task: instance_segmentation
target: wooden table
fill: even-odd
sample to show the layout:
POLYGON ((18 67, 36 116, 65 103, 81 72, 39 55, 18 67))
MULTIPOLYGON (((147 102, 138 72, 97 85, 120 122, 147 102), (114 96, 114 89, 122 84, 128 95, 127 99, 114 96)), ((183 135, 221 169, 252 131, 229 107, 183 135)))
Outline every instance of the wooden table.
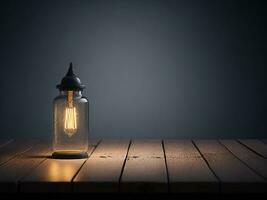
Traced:
POLYGON ((110 140, 90 141, 88 153, 90 155, 88 159, 65 160, 63 159, 51 159, 51 145, 49 141, 27 140, 0 140, 0 192, 5 193, 59 193, 122 194, 136 193, 143 194, 212 194, 266 194, 267 186, 267 140, 243 139, 240 140, 110 140))

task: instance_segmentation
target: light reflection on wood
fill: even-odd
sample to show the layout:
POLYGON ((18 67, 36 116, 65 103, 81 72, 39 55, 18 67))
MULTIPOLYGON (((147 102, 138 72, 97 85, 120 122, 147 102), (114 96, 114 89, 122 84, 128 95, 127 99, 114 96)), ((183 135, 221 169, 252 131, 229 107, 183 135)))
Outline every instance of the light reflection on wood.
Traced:
POLYGON ((49 166, 48 164, 48 179, 55 182, 59 181, 61 182, 70 181, 75 173, 77 172, 78 168, 78 166, 73 163, 73 160, 52 160, 49 162, 51 162, 49 166))

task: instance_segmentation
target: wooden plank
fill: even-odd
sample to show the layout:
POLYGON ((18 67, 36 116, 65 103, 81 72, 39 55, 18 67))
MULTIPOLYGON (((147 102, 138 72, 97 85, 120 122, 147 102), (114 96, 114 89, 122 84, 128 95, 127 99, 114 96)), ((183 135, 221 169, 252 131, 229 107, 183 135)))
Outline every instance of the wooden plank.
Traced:
POLYGON ((265 192, 266 188, 266 184, 265 180, 256 174, 240 161, 233 155, 223 146, 216 140, 193 140, 210 166, 220 180, 221 182, 221 193, 260 193, 265 192))
POLYGON ((91 146, 95 147, 96 146, 99 144, 100 140, 96 139, 89 139, 88 145, 91 146))
POLYGON ((37 140, 16 140, 7 144, 1 148, 0 149, 0 166, 10 160, 16 156, 29 150, 33 145, 37 143, 37 140))
MULTIPOLYGON (((35 193, 42 192, 57 192, 55 193, 72 192, 72 180, 78 172, 86 160, 87 159, 54 159, 50 158, 41 163, 38 167, 29 174, 20 180, 20 191, 23 192, 35 193)), ((95 147, 93 146, 89 146, 88 155, 90 155, 95 147)))
POLYGON ((244 162, 251 168, 266 179, 267 179, 267 160, 250 150, 241 144, 234 140, 220 140, 221 143, 230 151, 241 160, 244 162))
POLYGON ((18 187, 18 180, 24 176, 36 167, 50 155, 51 155, 51 145, 46 142, 44 142, 35 146, 29 150, 13 159, 0 167, 0 192, 16 192, 18 187))
POLYGON ((88 192, 95 193, 102 192, 100 193, 118 192, 119 186, 119 180, 124 162, 126 158, 128 148, 130 141, 128 140, 103 140, 98 146, 90 157, 86 162, 74 180, 73 184, 75 192, 88 192))
POLYGON ((263 142, 259 140, 255 139, 240 139, 239 142, 240 142, 252 150, 264 157, 267 158, 267 145, 263 142))
POLYGON ((219 193, 219 183, 217 179, 209 168, 200 154, 193 144, 190 140, 165 140, 164 144, 169 177, 170 193, 219 193))
POLYGON ((121 192, 136 193, 163 193, 168 192, 168 183, 165 162, 164 154, 162 146, 162 141, 158 140, 136 140, 132 142, 122 176, 121 180, 120 185, 121 192))
POLYGON ((14 140, 12 139, 0 139, 0 148, 8 144, 14 140))

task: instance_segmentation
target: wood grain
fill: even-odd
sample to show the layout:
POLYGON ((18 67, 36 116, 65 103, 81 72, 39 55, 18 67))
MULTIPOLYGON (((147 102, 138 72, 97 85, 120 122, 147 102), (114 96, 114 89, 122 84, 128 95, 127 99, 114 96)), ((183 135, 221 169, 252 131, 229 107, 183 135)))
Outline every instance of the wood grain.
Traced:
POLYGON ((267 145, 263 142, 259 140, 255 139, 240 139, 239 142, 240 142, 252 150, 256 152, 260 155, 266 158, 267 158, 267 145))
POLYGON ((241 144, 234 140, 220 140, 221 143, 227 148, 236 156, 250 167, 257 173, 264 177, 266 180, 267 178, 267 160, 245 147, 241 144))
POLYGON ((30 172, 35 168, 51 154, 51 145, 47 143, 40 143, 24 153, 19 155, 10 161, 0 167, 0 192, 17 192, 18 188, 18 180, 25 176, 26 174, 30 172))
MULTIPOLYGON (((20 180, 20 192, 50 192, 57 193, 72 192, 72 180, 78 172, 86 160, 87 159, 53 159, 49 158, 44 161, 40 165, 24 178, 20 180)), ((89 146, 88 155, 90 155, 95 147, 93 146, 89 146)))
POLYGON ((11 139, 0 139, 0 148, 12 142, 13 141, 15 140, 11 139))
POLYGON ((158 140, 134 140, 131 145, 128 155, 126 163, 124 169, 120 185, 121 192, 136 193, 164 193, 168 192, 168 184, 166 168, 165 163, 164 154, 162 146, 162 141, 158 140))
POLYGON ((221 192, 224 193, 255 193, 253 192, 261 193, 265 192, 266 188, 266 184, 265 180, 256 174, 251 170, 216 140, 193 140, 215 173, 219 178, 221 182, 221 192))
POLYGON ((219 193, 223 194, 252 193, 262 193, 267 194, 267 159, 264 157, 266 144, 262 141, 258 140, 195 140, 191 143, 190 140, 135 140, 131 142, 128 140, 102 140, 100 143, 95 140, 89 140, 89 152, 90 157, 86 159, 66 160, 52 159, 48 156, 51 154, 50 142, 46 143, 32 140, 0 140, 0 175, 0 193, 7 192, 20 192, 24 193, 41 192, 67 193, 74 192, 79 192, 95 194, 123 192, 121 193, 153 193, 157 195, 158 193, 189 194, 197 193, 210 194, 219 193))
POLYGON ((33 140, 16 140, 9 143, 8 143, 1 148, 0 149, 0 166, 5 163, 7 162, 16 156, 25 152, 29 150, 31 150, 29 149, 39 141, 33 140))
POLYGON ((128 140, 103 140, 83 166, 79 173, 74 180, 74 192, 85 192, 96 193, 100 192, 103 193, 118 192, 119 186, 119 180, 124 162, 126 158, 128 148, 130 141, 128 140))
POLYGON ((164 143, 167 164, 168 168, 170 187, 170 192, 175 193, 219 193, 219 184, 217 178, 213 174, 198 151, 194 146, 190 140, 165 140, 164 143))
POLYGON ((90 146, 88 147, 96 147, 101 141, 102 140, 96 139, 89 139, 88 145, 90 146))

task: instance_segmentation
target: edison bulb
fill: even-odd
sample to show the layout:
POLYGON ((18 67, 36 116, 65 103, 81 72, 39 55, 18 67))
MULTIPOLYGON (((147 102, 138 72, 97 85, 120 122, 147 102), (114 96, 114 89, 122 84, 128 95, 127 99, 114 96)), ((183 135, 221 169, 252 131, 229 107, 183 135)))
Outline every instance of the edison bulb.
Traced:
POLYGON ((53 105, 53 155, 52 153, 53 158, 84 158, 88 157, 87 151, 88 149, 88 143, 89 121, 89 103, 86 97, 81 93, 85 87, 81 82, 79 78, 73 73, 72 66, 71 62, 69 69, 66 75, 62 78, 61 83, 56 86, 60 92, 58 96, 54 98, 53 105))

